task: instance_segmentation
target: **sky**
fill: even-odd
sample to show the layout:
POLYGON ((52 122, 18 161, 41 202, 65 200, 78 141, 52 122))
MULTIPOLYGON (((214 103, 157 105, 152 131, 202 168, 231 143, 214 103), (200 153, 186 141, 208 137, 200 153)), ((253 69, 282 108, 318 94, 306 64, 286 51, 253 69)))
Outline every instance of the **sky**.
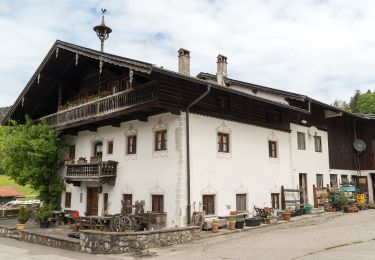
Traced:
POLYGON ((349 100, 355 89, 366 91, 375 87, 375 0, 236 0, 183 0, 115 0, 111 1, 79 0, 42 1, 38 0, 0 0, 0 26, 3 34, 0 41, 0 107, 12 105, 55 41, 57 39, 95 49, 100 49, 100 43, 92 29, 101 19, 100 8, 107 8, 106 23, 114 30, 105 44, 106 52, 151 63, 177 72, 177 50, 182 47, 191 51, 191 74, 196 75, 200 72, 216 73, 216 58, 219 53, 228 57, 228 77, 265 86, 303 94, 330 104, 336 99, 349 100))

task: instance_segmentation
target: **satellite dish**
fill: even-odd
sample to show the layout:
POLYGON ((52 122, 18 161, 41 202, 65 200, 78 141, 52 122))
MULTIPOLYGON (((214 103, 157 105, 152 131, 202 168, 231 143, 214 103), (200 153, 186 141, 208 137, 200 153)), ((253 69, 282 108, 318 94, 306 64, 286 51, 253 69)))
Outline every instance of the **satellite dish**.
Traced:
POLYGON ((359 139, 355 139, 353 143, 353 147, 355 151, 360 153, 366 150, 366 144, 363 140, 359 139))
POLYGON ((308 133, 310 136, 315 136, 317 134, 318 130, 316 127, 312 126, 310 128, 309 126, 308 133))

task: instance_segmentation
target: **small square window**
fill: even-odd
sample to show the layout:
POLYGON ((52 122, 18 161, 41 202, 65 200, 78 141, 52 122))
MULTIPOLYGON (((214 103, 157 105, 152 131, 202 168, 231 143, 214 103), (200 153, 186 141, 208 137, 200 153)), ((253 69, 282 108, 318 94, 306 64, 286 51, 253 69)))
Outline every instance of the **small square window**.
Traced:
POLYGON ((227 133, 220 133, 219 131, 218 136, 218 152, 229 153, 229 134, 227 133))
POLYGON ((107 144, 107 154, 113 154, 113 141, 108 141, 107 144))
POLYGON ((132 154, 136 154, 137 141, 137 137, 136 135, 132 135, 127 137, 127 153, 128 155, 132 154))
POLYGON ((269 151, 269 157, 272 158, 276 158, 278 157, 277 150, 277 142, 275 141, 268 141, 269 151))
POLYGON ((297 136, 298 148, 300 150, 305 150, 306 148, 305 137, 305 133, 301 132, 297 132, 297 136))
POLYGON ((322 187, 324 186, 323 179, 323 174, 316 174, 316 179, 317 187, 322 187))
POLYGON ((321 136, 314 136, 315 151, 318 152, 322 152, 322 149, 321 136))
POLYGON ((203 195, 203 211, 204 211, 206 215, 215 215, 215 195, 203 195))
POLYGON ((167 130, 161 130, 159 131, 155 131, 155 151, 160 151, 167 150, 167 130))

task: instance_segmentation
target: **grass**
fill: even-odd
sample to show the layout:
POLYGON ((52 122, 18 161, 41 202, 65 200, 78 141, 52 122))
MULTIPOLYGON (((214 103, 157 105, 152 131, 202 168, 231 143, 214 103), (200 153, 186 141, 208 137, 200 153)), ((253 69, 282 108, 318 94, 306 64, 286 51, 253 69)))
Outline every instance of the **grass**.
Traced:
POLYGON ((24 186, 16 184, 16 183, 7 176, 1 175, 0 178, 0 187, 3 186, 11 187, 16 189, 26 197, 25 199, 34 199, 37 197, 38 193, 35 191, 29 186, 28 185, 24 186))

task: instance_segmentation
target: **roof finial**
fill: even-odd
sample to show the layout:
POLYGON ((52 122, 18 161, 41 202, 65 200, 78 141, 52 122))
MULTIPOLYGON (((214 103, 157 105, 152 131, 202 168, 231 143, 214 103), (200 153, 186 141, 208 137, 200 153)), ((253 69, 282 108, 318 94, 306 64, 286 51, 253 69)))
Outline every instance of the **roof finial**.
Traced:
POLYGON ((103 53, 104 49, 104 41, 108 39, 109 37, 109 35, 112 31, 113 30, 109 27, 105 25, 104 17, 107 10, 105 9, 101 9, 102 13, 102 20, 101 24, 94 27, 93 29, 96 33, 101 42, 101 50, 103 53))

